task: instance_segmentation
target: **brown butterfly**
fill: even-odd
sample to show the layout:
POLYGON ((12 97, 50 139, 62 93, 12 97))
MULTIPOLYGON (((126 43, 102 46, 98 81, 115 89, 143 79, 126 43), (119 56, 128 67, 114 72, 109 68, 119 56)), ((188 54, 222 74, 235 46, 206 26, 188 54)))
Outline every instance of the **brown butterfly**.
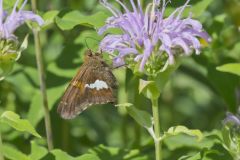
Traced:
POLYGON ((117 89, 117 82, 115 77, 111 71, 111 68, 106 64, 102 58, 102 53, 94 53, 90 50, 86 50, 84 62, 80 68, 76 76, 72 79, 65 92, 62 98, 57 110, 61 117, 65 119, 70 119, 74 118, 83 111, 89 107, 93 105, 98 104, 115 103, 116 99, 114 90, 117 89))

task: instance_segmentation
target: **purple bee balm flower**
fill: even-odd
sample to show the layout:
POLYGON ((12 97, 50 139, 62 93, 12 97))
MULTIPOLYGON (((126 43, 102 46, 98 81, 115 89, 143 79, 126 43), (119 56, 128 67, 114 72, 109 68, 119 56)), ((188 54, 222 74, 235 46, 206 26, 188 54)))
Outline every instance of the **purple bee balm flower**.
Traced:
POLYGON ((240 117, 236 116, 231 113, 228 112, 226 116, 226 117, 223 122, 225 125, 228 124, 232 124, 236 126, 240 126, 240 117))
POLYGON ((190 55, 192 50, 195 50, 196 54, 200 53, 201 44, 198 38, 202 38, 209 42, 211 41, 210 37, 203 29, 202 24, 198 21, 191 18, 191 14, 189 17, 181 19, 182 13, 187 6, 188 6, 189 0, 181 7, 177 8, 171 15, 165 18, 164 14, 167 3, 163 0, 155 0, 146 7, 144 12, 141 6, 140 0, 138 0, 136 5, 133 0, 129 0, 133 9, 129 10, 120 0, 115 0, 121 5, 124 10, 124 14, 105 0, 101 0, 102 5, 108 9, 114 15, 106 20, 106 24, 97 31, 100 35, 110 28, 118 28, 123 32, 117 35, 115 34, 109 34, 100 42, 100 49, 111 54, 115 51, 119 53, 114 59, 115 65, 120 65, 117 63, 122 62, 125 56, 130 55, 134 55, 134 59, 136 62, 140 62, 140 71, 143 71, 146 64, 152 54, 159 54, 157 55, 167 54, 168 64, 174 64, 174 56, 177 56, 176 49, 181 49, 185 55, 190 55), (161 9, 158 8, 161 4, 161 9))
POLYGON ((24 22, 28 20, 36 22, 40 25, 43 25, 44 22, 42 18, 31 11, 24 11, 23 9, 27 2, 27 0, 25 0, 19 10, 17 10, 17 6, 19 2, 19 0, 17 0, 13 8, 12 12, 8 15, 6 11, 3 10, 3 0, 0 0, 0 38, 3 39, 16 39, 15 35, 13 34, 16 29, 23 24, 24 24, 24 22))

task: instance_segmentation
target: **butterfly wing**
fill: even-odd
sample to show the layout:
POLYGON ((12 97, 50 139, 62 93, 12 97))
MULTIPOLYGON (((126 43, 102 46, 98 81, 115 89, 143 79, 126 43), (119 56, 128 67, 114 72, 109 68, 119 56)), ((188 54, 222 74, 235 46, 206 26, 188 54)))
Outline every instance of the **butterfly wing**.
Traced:
POLYGON ((114 90, 117 88, 116 79, 108 66, 97 67, 92 67, 88 65, 83 65, 80 69, 77 74, 72 80, 66 90, 60 103, 58 107, 58 112, 61 116, 62 118, 67 119, 71 119, 75 117, 90 106, 96 104, 114 103, 116 100, 114 93, 114 90))

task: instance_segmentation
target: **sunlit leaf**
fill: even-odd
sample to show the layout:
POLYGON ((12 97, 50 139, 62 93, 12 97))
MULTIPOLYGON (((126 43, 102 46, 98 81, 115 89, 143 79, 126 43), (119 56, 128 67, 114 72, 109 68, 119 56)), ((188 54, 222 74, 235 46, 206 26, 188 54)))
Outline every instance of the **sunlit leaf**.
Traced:
POLYGON ((15 53, 10 54, 0 55, 0 80, 4 79, 5 77, 5 76, 9 75, 12 70, 15 63, 15 59, 17 58, 17 54, 15 53))
POLYGON ((102 160, 109 160, 115 158, 113 159, 120 160, 150 160, 147 155, 142 154, 141 156, 141 151, 138 149, 130 150, 130 151, 126 149, 122 149, 114 147, 108 147, 103 145, 99 145, 99 146, 93 148, 88 151, 90 153, 96 155, 102 160))
POLYGON ((22 51, 26 49, 28 46, 28 36, 30 35, 27 34, 24 39, 17 53, 17 57, 16 57, 15 61, 19 59, 21 56, 22 51))
POLYGON ((175 126, 177 127, 172 127, 168 129, 169 130, 165 132, 163 136, 163 139, 168 137, 171 136, 175 136, 179 134, 187 134, 187 135, 196 137, 199 141, 202 140, 203 136, 203 135, 201 131, 196 129, 192 130, 193 129, 188 129, 187 127, 183 126, 175 126))
POLYGON ((76 26, 77 25, 83 25, 85 26, 98 28, 104 25, 105 20, 108 16, 104 13, 103 12, 99 12, 89 16, 84 15, 78 11, 71 11, 66 14, 61 18, 57 17, 56 20, 57 25, 63 30, 69 30, 76 26))
POLYGON ((238 108, 237 102, 235 94, 236 88, 238 86, 239 82, 239 77, 226 73, 220 72, 215 69, 217 67, 213 66, 209 66, 211 67, 208 67, 208 75, 207 75, 209 80, 221 97, 226 103, 229 110, 230 111, 234 113, 236 113, 238 108), (230 82, 226 84, 226 82, 230 82))
POLYGON ((4 123, 12 127, 18 131, 22 131, 27 132, 39 138, 41 138, 41 137, 35 130, 31 124, 28 120, 20 119, 20 116, 17 114, 13 112, 9 111, 5 111, 1 116, 0 119, 1 121, 0 122, 4 123))
POLYGON ((204 12, 205 12, 207 8, 213 1, 214 0, 200 0, 202 1, 198 1, 198 3, 194 4, 191 8, 190 6, 190 11, 192 12, 194 17, 198 17, 202 15, 203 13, 204 12))
MULTIPOLYGON (((184 17, 188 17, 190 12, 193 14, 193 17, 198 17, 202 15, 207 8, 213 1, 214 0, 203 0, 199 1, 193 5, 190 6, 192 7, 187 7, 184 11, 183 15, 184 17)), ((171 5, 172 4, 168 5, 168 7, 166 11, 166 15, 170 15, 175 9, 176 8, 172 8, 171 5)))
POLYGON ((29 156, 31 160, 39 160, 45 156, 48 152, 47 148, 45 148, 36 144, 36 142, 32 141, 31 142, 31 152, 29 156))
POLYGON ((224 72, 226 72, 234 74, 240 76, 240 63, 230 63, 228 64, 227 64, 217 67, 217 70, 224 72))
MULTIPOLYGON (((8 8, 11 7, 12 8, 16 2, 15 0, 9 0, 7 1, 3 1, 3 4, 4 8, 8 8)), ((23 0, 19 0, 18 7, 21 7, 21 5, 23 2, 23 0)))
POLYGON ((96 155, 90 154, 85 154, 81 156, 77 157, 73 157, 69 155, 65 152, 61 150, 57 149, 54 150, 50 152, 55 156, 55 160, 100 160, 100 157, 99 159, 96 155))
POLYGON ((8 158, 10 160, 31 160, 28 156, 23 153, 12 146, 8 145, 9 144, 4 144, 3 147, 3 153, 4 157, 8 158))
POLYGON ((50 10, 52 11, 45 12, 43 16, 42 17, 44 21, 44 26, 43 24, 42 28, 45 28, 54 23, 55 17, 58 15, 59 11, 57 10, 50 10))
POLYGON ((214 155, 220 155, 221 157, 221 153, 217 150, 209 149, 203 149, 202 151, 192 155, 183 156, 178 159, 179 160, 216 160, 215 158, 209 157, 208 156, 209 154, 214 155))
POLYGON ((139 86, 139 93, 141 93, 146 96, 146 97, 150 99, 152 98, 157 99, 160 95, 160 91, 157 87, 156 82, 152 81, 147 81, 140 79, 139 86))

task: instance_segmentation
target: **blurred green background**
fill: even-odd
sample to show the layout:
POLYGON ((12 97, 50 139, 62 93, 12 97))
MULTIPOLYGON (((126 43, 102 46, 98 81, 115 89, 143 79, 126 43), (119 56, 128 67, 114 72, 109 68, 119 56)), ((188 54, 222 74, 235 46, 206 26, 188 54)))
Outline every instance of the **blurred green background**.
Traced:
MULTIPOLYGON (((139 149, 139 154, 148 159, 154 156, 154 144, 147 131, 139 126, 125 111, 111 105, 94 106, 85 111, 74 120, 63 120, 56 112, 57 105, 68 83, 81 65, 84 51, 87 49, 85 41, 87 36, 87 44, 95 51, 98 47, 98 41, 92 39, 101 40, 102 37, 98 36, 94 27, 84 23, 70 27, 62 25, 65 15, 73 10, 78 11, 87 18, 91 15, 101 12, 110 15, 108 11, 100 5, 97 0, 72 0, 64 1, 56 0, 52 1, 46 0, 38 1, 39 13, 48 23, 41 32, 41 40, 44 57, 44 62, 46 74, 47 91, 52 123, 54 146, 67 152, 71 155, 76 156, 90 151, 101 154, 104 160, 110 159, 109 148, 103 148, 107 146, 120 148, 114 159, 122 159, 125 150, 139 149), (105 146, 96 147, 101 144, 105 146)), ((205 47, 200 55, 186 58, 181 66, 172 76, 161 96, 159 101, 161 126, 163 130, 167 130, 170 126, 184 125, 189 128, 198 129, 205 132, 210 132, 216 129, 221 129, 222 121, 225 117, 226 111, 236 113, 240 99, 240 92, 239 77, 230 74, 217 71, 216 67, 221 65, 240 61, 240 0, 191 0, 193 16, 201 21, 204 27, 213 39, 212 43, 205 47)), ((44 137, 45 133, 41 98, 35 56, 33 36, 30 34, 28 47, 17 62, 11 74, 4 80, 0 82, 0 114, 4 111, 9 110, 14 111, 30 121, 39 133, 44 137)), ((119 82, 119 90, 118 99, 119 103, 129 102, 133 103, 139 108, 151 112, 151 106, 149 101, 138 93, 138 78, 133 76, 131 71, 124 67, 113 71, 119 82)), ((185 153, 191 152, 202 149, 211 142, 205 142, 199 143, 191 138, 182 137, 180 138, 171 138, 164 143, 164 154, 167 159, 176 159, 185 153)), ((45 139, 37 139, 27 134, 20 133, 6 126, 1 126, 3 142, 26 154, 30 153, 30 141, 35 140, 38 144, 46 145, 45 139)), ((21 39, 29 31, 26 26, 22 26, 16 33, 21 39)), ((177 7, 186 2, 173 0, 169 7, 177 7)), ((104 24, 104 18, 93 17, 99 27, 104 24)), ((149 1, 141 1, 145 6, 149 1)))

